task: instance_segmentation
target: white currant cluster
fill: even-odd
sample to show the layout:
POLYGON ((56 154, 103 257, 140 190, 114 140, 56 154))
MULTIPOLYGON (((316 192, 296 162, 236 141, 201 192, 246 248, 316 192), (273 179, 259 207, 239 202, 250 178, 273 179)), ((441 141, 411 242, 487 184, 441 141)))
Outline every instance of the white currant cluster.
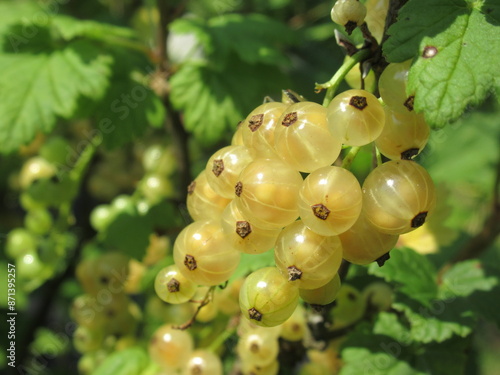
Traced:
POLYGON ((412 111, 413 96, 406 96, 406 83, 409 63, 390 64, 379 79, 381 101, 366 90, 352 89, 338 94, 327 107, 287 95, 283 101, 261 104, 240 123, 230 145, 215 152, 208 161, 206 167, 188 187, 187 208, 194 221, 182 230, 174 244, 174 265, 160 272, 156 281, 156 292, 165 302, 180 303, 190 300, 199 286, 217 286, 227 281, 238 266, 241 254, 260 254, 274 249, 275 266, 262 268, 247 276, 240 289, 239 300, 242 315, 256 325, 267 327, 279 326, 292 316, 301 299, 309 304, 326 305, 334 300, 340 288, 340 279, 337 273, 343 259, 362 265, 378 260, 382 265, 387 253, 395 246, 399 235, 421 227, 435 204, 434 184, 425 169, 412 160, 425 147, 429 134, 429 129, 422 116, 412 111), (361 185, 354 173, 343 167, 339 157, 343 148, 355 149, 370 144, 390 160, 377 166, 361 185))

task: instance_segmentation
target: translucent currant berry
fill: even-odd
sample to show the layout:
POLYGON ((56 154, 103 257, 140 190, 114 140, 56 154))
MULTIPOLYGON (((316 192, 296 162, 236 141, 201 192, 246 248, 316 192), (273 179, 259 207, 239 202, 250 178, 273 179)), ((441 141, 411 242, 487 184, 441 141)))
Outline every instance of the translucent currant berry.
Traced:
MULTIPOLYGON (((367 75, 362 82, 362 73, 360 69, 360 64, 358 63, 349 71, 345 77, 346 83, 353 89, 364 89, 372 93, 376 87, 376 79, 374 71, 370 69, 367 75)), ((345 62, 351 57, 347 56, 346 55, 345 62)))
POLYGON ((338 138, 343 144, 351 146, 361 146, 369 143, 373 141, 381 134, 384 124, 385 118, 385 114, 382 106, 374 95, 364 90, 351 89, 343 92, 337 95, 328 106, 327 118, 329 129, 333 136, 338 138))
POLYGON ((142 320, 141 309, 137 304, 133 302, 126 296, 125 296, 123 305, 116 308, 114 316, 110 316, 105 326, 105 331, 110 335, 117 337, 123 337, 129 335, 135 334, 138 324, 142 320))
POLYGON ((177 304, 184 303, 192 299, 197 289, 197 285, 187 278, 181 273, 176 265, 170 265, 160 270, 155 278, 154 289, 159 298, 168 303, 177 304))
POLYGON ((51 229, 54 223, 52 216, 48 209, 44 208, 36 208, 38 209, 31 210, 27 212, 24 218, 24 226, 30 231, 35 234, 42 235, 47 234, 51 229))
POLYGON ((367 10, 367 14, 365 20, 371 33, 375 38, 379 44, 381 44, 383 36, 385 29, 385 22, 389 5, 389 0, 367 0, 365 4, 367 10))
POLYGON ((205 169, 204 169, 188 187, 188 193, 186 201, 188 211, 192 219, 196 221, 203 220, 214 219, 220 217, 224 208, 228 205, 231 200, 221 196, 214 191, 208 182, 205 169))
POLYGON ((234 280, 233 280, 223 289, 218 291, 216 298, 217 303, 220 312, 228 316, 238 315, 240 311, 239 304, 239 294, 241 286, 244 281, 244 277, 240 277, 234 280))
POLYGON ((237 354, 243 362, 252 363, 258 366, 262 366, 263 367, 273 362, 277 358, 279 350, 279 344, 277 338, 270 334, 266 333, 266 331, 261 329, 253 332, 249 332, 241 336, 240 335, 236 349, 237 354))
POLYGON ((390 309, 394 300, 394 292, 392 288, 387 283, 383 282, 372 282, 364 288, 362 293, 368 305, 374 308, 378 311, 386 311, 390 309))
POLYGON ((294 221, 298 216, 297 199, 298 201, 298 191, 303 181, 300 173, 279 159, 256 159, 248 165, 242 172, 239 177, 240 193, 235 199, 241 212, 249 221, 262 228, 273 229, 280 228, 294 221))
POLYGON ((76 297, 71 305, 70 314, 71 318, 80 326, 84 326, 94 330, 102 330, 106 323, 106 319, 105 315, 101 313, 103 310, 102 304, 98 302, 96 297, 87 294, 83 294, 76 297))
POLYGON ((368 221, 362 213, 354 225, 347 231, 339 235, 343 249, 343 258, 352 263, 360 265, 365 265, 373 262, 394 248, 400 236, 381 232, 368 221))
POLYGON ((299 192, 299 214, 304 223, 313 231, 324 236, 329 236, 336 235, 345 231, 351 227, 357 219, 361 211, 362 199, 362 193, 360 184, 354 175, 344 168, 333 166, 329 166, 316 170, 307 176, 302 185, 299 192))
POLYGON ((409 232, 422 225, 425 221, 429 212, 434 208, 436 200, 434 184, 428 172, 414 161, 400 160, 386 162, 373 170, 364 181, 363 188, 363 212, 369 222, 381 232, 395 235, 409 232))
POLYGON ((117 289, 122 290, 129 275, 129 264, 130 258, 122 253, 118 252, 110 252, 101 255, 95 258, 88 258, 83 260, 77 265, 76 272, 77 277, 84 290, 88 293, 96 296, 103 290, 107 290, 112 291, 117 289))
POLYGON ((209 159, 205 169, 205 173, 208 183, 217 194, 225 198, 232 199, 235 195, 234 187, 238 180, 238 177, 242 169, 252 161, 252 158, 248 149, 243 146, 227 146, 215 152, 209 159))
MULTIPOLYGON (((265 327, 255 324, 253 320, 244 319, 240 319, 237 330, 238 336, 242 336, 246 334, 251 333, 262 332, 272 338, 278 339, 281 331, 281 325, 270 327, 265 327)), ((239 307, 237 311, 240 311, 239 307)))
POLYGON ((279 371, 279 362, 277 359, 265 366, 260 366, 250 362, 243 361, 241 370, 243 375, 277 375, 279 371))
POLYGON ((234 133, 231 140, 231 145, 238 146, 242 146, 244 145, 243 140, 243 121, 240 121, 238 124, 234 133))
POLYGON ((183 369, 182 375, 223 375, 223 368, 221 360, 218 356, 211 351, 204 349, 200 349, 193 351, 183 369))
POLYGON ((327 283, 335 274, 339 269, 342 258, 342 246, 338 236, 322 236, 308 229, 300 219, 284 228, 278 237, 275 247, 275 258, 276 266, 283 276, 287 278, 291 283, 302 289, 312 289, 317 288, 327 283))
POLYGON ((253 224, 253 222, 243 215, 238 208, 236 202, 232 201, 226 208, 223 213, 221 218, 222 228, 227 239, 231 246, 244 253, 253 254, 259 254, 270 250, 274 245, 277 237, 280 232, 280 228, 274 229, 260 228, 253 224))
POLYGON ((154 332, 149 344, 149 352, 151 359, 163 368, 168 370, 179 369, 186 364, 193 352, 194 344, 191 335, 186 331, 175 329, 168 325, 163 325, 154 332))
POLYGON ((19 180, 21 188, 26 189, 35 181, 39 179, 50 178, 56 175, 56 168, 54 165, 43 158, 38 156, 28 159, 23 165, 19 175, 19 180))
POLYGON ((302 299, 306 302, 310 304, 317 305, 326 305, 334 301, 337 295, 341 285, 340 277, 337 272, 334 277, 324 285, 318 288, 310 289, 299 289, 299 294, 302 299))
POLYGON ((261 105, 254 109, 247 117, 242 124, 242 132, 243 144, 247 147, 254 158, 259 157, 276 157, 274 150, 274 132, 278 122, 278 120, 287 107, 286 104, 278 102, 269 102, 261 105))
POLYGON ((7 238, 5 249, 6 254, 12 259, 20 258, 26 254, 36 252, 37 244, 37 239, 31 232, 24 228, 15 228, 8 233, 7 238))
POLYGON ((169 176, 176 170, 177 166, 176 156, 173 151, 172 147, 159 144, 152 144, 145 149, 142 154, 142 163, 143 167, 146 172, 156 174, 165 177, 169 176))
POLYGON ((349 35, 355 28, 363 23, 366 16, 367 12, 365 5, 358 0, 337 0, 331 11, 331 17, 332 21, 339 25, 344 26, 349 35))
POLYGON ((366 302, 361 293, 354 287, 348 284, 343 284, 339 290, 336 299, 336 303, 330 312, 333 324, 332 329, 338 329, 343 328, 354 323, 362 318, 366 309, 366 302))
POLYGON ((306 313, 304 309, 301 304, 299 304, 290 318, 285 321, 282 326, 280 337, 288 341, 294 342, 303 340, 308 332, 308 328, 306 320, 306 313))
POLYGON ((142 193, 146 201, 147 202, 153 205, 159 203, 163 199, 168 197, 174 195, 174 188, 170 180, 162 175, 154 173, 156 174, 150 174, 145 176, 141 182, 139 189, 142 193))
POLYGON ((175 240, 173 253, 175 263, 183 275, 193 282, 199 285, 212 286, 221 284, 228 280, 238 265, 240 258, 240 253, 231 246, 226 239, 220 225, 217 221, 197 221, 190 224, 183 229, 175 240))
POLYGON ((91 329, 88 327, 83 326, 79 326, 76 330, 73 335, 73 344, 76 350, 80 353, 85 353, 94 351, 98 350, 101 346, 104 338, 103 331, 98 329, 91 329))
POLYGON ((409 160, 418 155, 424 148, 429 138, 430 130, 423 116, 414 112, 397 112, 392 110, 387 106, 385 109, 385 126, 380 136, 375 141, 376 146, 383 155, 392 160, 404 159, 409 160))
POLYGON ((16 259, 16 275, 19 279, 24 280, 33 280, 35 274, 36 275, 43 274, 47 269, 47 265, 39 258, 38 252, 34 251, 35 252, 27 252, 20 257, 16 259))
POLYGON ((299 296, 298 289, 284 277, 276 267, 264 267, 248 275, 243 284, 240 291, 240 308, 244 317, 250 320, 256 325, 268 327, 273 327, 281 324, 291 316, 298 303, 299 296))
POLYGON ((90 224, 96 231, 101 232, 105 231, 109 225, 114 220, 116 216, 115 212, 110 205, 106 204, 102 204, 93 208, 90 214, 90 224))
POLYGON ((390 63, 383 71, 379 79, 379 89, 381 97, 385 104, 390 107, 393 111, 407 113, 413 111, 413 103, 414 97, 407 94, 407 87, 408 75, 411 64, 411 60, 400 63, 390 63))
POLYGON ((274 146, 279 157, 288 164, 294 168, 302 172, 311 172, 316 169, 327 165, 331 165, 338 157, 340 153, 342 145, 338 139, 332 136, 328 129, 326 117, 326 108, 317 103, 309 102, 300 102, 291 105, 286 109, 278 121, 274 136, 274 146))

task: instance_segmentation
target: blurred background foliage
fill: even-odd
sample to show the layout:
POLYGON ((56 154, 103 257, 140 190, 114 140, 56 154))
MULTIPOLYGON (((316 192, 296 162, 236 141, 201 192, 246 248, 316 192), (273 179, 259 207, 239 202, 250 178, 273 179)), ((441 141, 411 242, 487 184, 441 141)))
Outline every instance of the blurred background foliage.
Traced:
MULTIPOLYGON (((99 119, 110 117, 121 127, 120 131, 102 135, 105 148, 100 146, 78 188, 63 186, 62 191, 70 191, 74 219, 63 240, 66 251, 54 267, 30 287, 24 289, 19 277, 16 296, 19 315, 16 338, 18 360, 42 362, 40 374, 75 374, 79 355, 72 347, 69 337, 71 330, 69 307, 81 290, 73 275, 78 258, 103 250, 99 246, 121 248, 138 258, 145 254, 153 228, 173 233, 187 223, 177 205, 185 196, 185 182, 202 171, 208 158, 216 149, 229 143, 238 123, 268 96, 279 101, 282 89, 291 89, 310 100, 321 103, 322 95, 314 92, 314 83, 327 81, 342 63, 345 55, 334 39, 335 26, 330 19, 331 2, 316 0, 175 0, 169 1, 170 17, 168 40, 168 81, 154 73, 158 60, 158 27, 160 20, 155 0, 22 1, 0 1, 0 36, 4 42, 0 59, 12 52, 12 35, 22 35, 23 29, 16 29, 41 9, 47 9, 54 21, 33 39, 21 45, 25 52, 36 56, 57 51, 68 43, 78 43, 79 39, 89 40, 101 61, 105 78, 95 76, 95 86, 74 96, 71 108, 59 112, 61 104, 49 102, 56 116, 44 128, 36 127, 40 119, 33 113, 23 139, 29 141, 0 157, 0 191, 3 198, 0 207, 0 231, 3 236, 14 228, 23 226, 25 209, 20 203, 21 193, 15 177, 27 159, 38 153, 46 139, 55 134, 68 139, 74 151, 99 128, 99 119), (171 173, 169 203, 157 206, 146 220, 125 213, 97 245, 90 241, 96 234, 89 221, 91 209, 122 194, 133 195, 144 173, 134 156, 149 144, 159 141, 167 145, 179 141, 172 137, 168 124, 179 120, 184 124, 189 160, 186 171, 171 173), (137 110, 120 96, 131 92, 136 86, 152 88, 137 110), (118 115, 128 107, 135 114, 122 122, 118 115), (165 91, 170 99, 168 105, 162 106, 165 91), (97 22, 90 25, 78 23, 86 20, 97 22), (121 106, 112 106, 117 97, 121 106), (97 23, 111 27, 100 29, 97 23)), ((427 226, 401 239, 402 243, 428 256, 437 269, 481 233, 491 212, 491 205, 498 191, 500 148, 499 106, 497 98, 491 97, 479 108, 465 114, 459 121, 433 133, 426 149, 418 160, 427 168, 437 184, 441 200, 439 213, 427 226)), ((470 374, 496 375, 499 370, 500 335, 496 324, 482 321, 474 335, 474 352, 468 366, 470 374)), ((491 239, 481 258, 488 274, 500 275, 500 240, 491 239)), ((372 154, 370 149, 363 149, 353 164, 353 171, 361 180, 370 171, 372 154)), ((22 66, 8 67, 13 71, 2 79, 14 87, 24 84, 22 66)), ((1 291, 5 285, 7 257, 3 251, 0 263, 1 291)), ((363 41, 357 30, 351 37, 357 43, 363 41)), ((352 278, 367 276, 365 271, 354 272, 352 278)), ((137 302, 144 304, 147 297, 138 293, 137 302)), ((2 338, 0 346, 5 354, 6 339, 2 338)), ((6 365, 6 356, 0 356, 0 365, 6 365)), ((491 301, 497 307, 500 296, 491 301)), ((1 308, 7 308, 3 298, 1 308)))

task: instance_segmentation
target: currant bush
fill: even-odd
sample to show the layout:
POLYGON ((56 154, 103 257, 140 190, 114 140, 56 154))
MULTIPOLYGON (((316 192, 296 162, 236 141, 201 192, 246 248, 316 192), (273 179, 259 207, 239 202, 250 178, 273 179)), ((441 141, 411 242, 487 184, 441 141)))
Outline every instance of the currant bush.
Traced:
POLYGON ((36 19, 46 7, 29 0, 0 7, 10 20, 0 31, 6 42, 0 60, 5 78, 0 80, 0 148, 5 195, 0 212, 4 233, 2 260, 8 274, 6 309, 34 317, 33 325, 53 317, 59 333, 32 327, 30 319, 20 319, 15 344, 21 373, 48 372, 66 361, 51 360, 48 340, 59 340, 57 350, 76 362, 62 371, 87 375, 251 375, 384 373, 396 368, 405 373, 464 373, 476 365, 476 355, 483 344, 477 334, 495 320, 496 264, 490 255, 471 260, 488 247, 498 247, 497 179, 477 171, 496 164, 492 144, 498 139, 492 116, 499 105, 490 99, 477 117, 470 109, 498 87, 493 62, 497 55, 498 13, 488 1, 340 0, 308 9, 304 1, 244 2, 136 2, 98 1, 98 16, 123 27, 86 19, 93 5, 60 4, 62 12, 52 11, 49 25, 36 19), (463 157, 475 131, 489 156, 463 157), (466 250, 447 260, 443 251, 428 258, 421 255, 460 246, 469 235, 473 240, 466 250), (445 177, 456 184, 460 174, 469 174, 467 184, 450 189, 445 177), (332 40, 336 41, 346 54, 329 57, 332 40), (458 146, 449 157, 440 145, 453 140, 458 146), (462 212, 453 212, 446 199, 463 201, 462 212), (331 80, 310 87, 311 78, 331 74, 331 80), (36 35, 27 38, 26 20, 35 20, 36 35), (473 121, 476 125, 461 143, 462 126, 473 121), (453 131, 440 130, 468 110, 453 131), (467 26, 458 44, 456 30, 467 26), (467 225, 459 226, 467 215, 475 217, 467 225), (484 189, 495 180, 495 194, 484 189), (48 369, 32 368, 38 360, 48 369), (64 315, 74 323, 59 324, 64 315), (70 301, 64 314, 58 306, 70 301), (339 63, 337 72, 324 71, 339 63), (287 22, 271 20, 265 12, 287 22), (477 230, 484 218, 484 232, 477 230))

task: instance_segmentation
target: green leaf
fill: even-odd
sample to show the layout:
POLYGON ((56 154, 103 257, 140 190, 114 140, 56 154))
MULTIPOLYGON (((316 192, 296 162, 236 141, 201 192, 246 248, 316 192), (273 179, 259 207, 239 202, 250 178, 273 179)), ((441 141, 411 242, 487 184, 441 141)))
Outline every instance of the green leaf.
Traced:
POLYGON ((232 65, 235 53, 240 60, 250 64, 260 63, 274 65, 288 64, 288 59, 281 47, 289 45, 297 39, 296 33, 284 24, 260 14, 229 14, 222 17, 215 17, 207 21, 195 17, 178 19, 170 25, 170 30, 177 34, 193 34, 203 48, 204 53, 210 57, 210 64, 212 68, 221 71, 232 65))
POLYGON ((0 35, 7 34, 3 42, 5 44, 9 44, 19 38, 24 38, 28 35, 31 35, 32 29, 25 29, 24 33, 20 35, 15 35, 11 33, 8 33, 8 29, 14 24, 19 22, 23 19, 33 19, 36 14, 41 15, 46 14, 46 11, 35 2, 16 1, 16 2, 8 1, 10 2, 0 2, 0 35))
POLYGON ((500 128, 498 124, 499 108, 492 111, 476 112, 465 115, 453 124, 445 128, 431 132, 429 143, 421 155, 420 160, 429 172, 437 186, 442 185, 448 186, 448 192, 445 198, 453 207, 446 221, 450 227, 462 230, 471 224, 471 219, 481 220, 481 212, 486 213, 488 202, 492 196, 497 158, 497 151, 500 146, 500 128))
POLYGON ((70 349, 69 341, 66 336, 56 332, 44 327, 42 327, 38 329, 37 328, 34 339, 30 345, 30 350, 35 356, 50 355, 55 357, 62 355, 70 349))
POLYGON ((497 62, 494 56, 500 56, 498 8, 487 8, 487 4, 480 8, 481 2, 470 2, 463 0, 410 0, 400 11, 397 22, 388 29, 390 37, 384 45, 384 52, 389 62, 400 62, 417 57, 409 73, 408 92, 415 95, 414 107, 417 112, 424 112, 427 122, 434 127, 442 127, 459 117, 467 107, 481 103, 494 88, 497 62))
POLYGON ((342 351, 342 357, 344 364, 339 374, 340 375, 358 375, 362 374, 379 375, 422 375, 426 374, 415 370, 408 363, 397 358, 387 353, 379 352, 374 353, 365 348, 349 347, 342 351))
MULTIPOLYGON (((8 68, 6 73, 18 78, 0 81, 1 92, 8 92, 12 102, 1 101, 10 117, 1 116, 13 130, 2 132, 10 147, 2 152, 8 152, 31 140, 37 132, 50 132, 58 118, 69 119, 73 117, 92 114, 95 118, 96 130, 95 135, 102 136, 107 147, 117 147, 144 133, 148 126, 161 126, 164 119, 164 108, 158 97, 146 85, 131 77, 137 68, 147 69, 149 64, 142 52, 136 52, 141 47, 134 39, 135 34, 132 30, 93 21, 83 21, 62 15, 45 13, 41 9, 32 17, 22 17, 3 34, 5 55, 0 56, 0 67, 8 68), (111 87, 106 91, 112 71, 111 87), (102 47, 103 41, 107 49, 102 47)), ((0 150, 5 141, 0 136, 0 150)))
POLYGON ((102 240, 104 245, 112 249, 118 249, 122 252, 136 259, 141 260, 149 243, 149 236, 152 230, 150 223, 141 216, 135 211, 133 212, 122 212, 111 222, 105 232, 102 240))
POLYGON ((136 35, 132 29, 117 26, 100 22, 89 20, 78 20, 74 18, 62 15, 58 15, 51 18, 51 25, 56 33, 65 40, 68 41, 77 37, 83 37, 97 40, 110 41, 117 38, 130 39, 134 39, 136 35))
POLYGON ((380 312, 377 316, 373 329, 373 333, 381 335, 385 335, 391 337, 395 340, 402 345, 409 345, 412 340, 408 328, 403 325, 395 314, 386 312, 380 312))
POLYGON ((163 230, 182 227, 182 218, 177 208, 173 204, 163 201, 153 207, 144 215, 140 215, 133 205, 127 210, 120 212, 110 224, 102 235, 101 240, 106 247, 117 249, 138 260, 142 259, 149 244, 150 238, 150 234, 155 230, 163 230))
POLYGON ((50 35, 53 40, 59 40, 70 41, 78 37, 110 42, 121 42, 127 45, 127 40, 135 40, 136 36, 135 32, 131 29, 100 22, 89 20, 81 20, 71 17, 54 13, 54 9, 47 8, 43 6, 38 6, 32 2, 22 2, 8 5, 0 2, 0 21, 2 21, 0 28, 0 35, 3 35, 2 48, 0 49, 15 51, 18 47, 22 47, 32 42, 32 40, 37 38, 39 33, 48 30, 50 35))
POLYGON ((166 201, 161 201, 161 202, 151 207, 150 208, 146 216, 147 220, 151 223, 152 228, 167 230, 173 230, 171 229, 176 228, 183 229, 187 224, 182 207, 180 207, 173 203, 166 201))
POLYGON ((451 338, 455 335, 466 337, 472 332, 476 322, 473 311, 467 299, 461 298, 446 300, 441 300, 435 299, 429 305, 425 306, 403 295, 397 294, 393 306, 396 310, 404 312, 410 325, 410 332, 412 340, 424 343, 437 342, 442 342, 451 338))
POLYGON ((386 335, 375 334, 371 329, 370 325, 366 323, 362 323, 357 326, 342 345, 341 353, 342 359, 344 364, 339 374, 342 375, 358 375, 362 374, 379 375, 424 375, 424 373, 417 371, 411 367, 408 362, 411 358, 412 354, 408 347, 408 342, 400 342, 392 337, 386 335))
POLYGON ((109 355, 100 365, 97 369, 92 372, 92 375, 107 375, 111 374, 116 375, 140 375, 142 371, 148 367, 149 363, 149 358, 145 350, 139 347, 132 347, 120 351, 116 351, 109 355))
MULTIPOLYGON (((213 38, 207 25, 206 21, 199 18, 194 17, 186 18, 179 18, 173 21, 169 26, 170 31, 172 35, 179 34, 179 35, 186 34, 193 34, 198 42, 202 47, 204 53, 209 55, 214 53, 214 45, 213 38)), ((193 51, 187 51, 187 56, 193 51)), ((195 46, 199 45, 195 43, 195 46)))
POLYGON ((234 131, 238 122, 244 119, 249 112, 263 101, 264 96, 280 93, 284 83, 283 75, 276 68, 267 66, 246 64, 235 58, 227 71, 220 72, 207 66, 188 64, 183 65, 178 72, 173 75, 170 81, 171 87, 171 99, 175 109, 184 112, 184 122, 186 129, 192 133, 196 139, 207 145, 213 144, 234 131))
POLYGON ((142 136, 149 126, 155 127, 159 127, 163 124, 165 116, 165 109, 160 99, 150 88, 139 82, 131 78, 131 71, 129 75, 118 74, 114 74, 110 82, 110 88, 103 99, 99 102, 93 113, 94 123, 97 131, 102 137, 104 145, 110 149, 122 146, 128 142, 138 137, 142 136))
POLYGON ((369 265, 369 273, 383 278, 388 282, 394 282, 399 290, 411 298, 425 305, 437 296, 436 271, 433 266, 427 258, 411 249, 401 249, 395 248, 390 253, 390 258, 381 268, 376 264, 369 265))
POLYGON ((14 151, 21 145, 30 142, 39 131, 48 132, 52 130, 58 117, 70 118, 76 110, 78 101, 83 96, 97 98, 102 96, 107 86, 112 60, 109 56, 103 55, 100 50, 90 43, 82 39, 69 43, 63 47, 35 55, 22 53, 0 55, 0 69, 3 73, 0 77, 0 153, 8 153, 14 151))
POLYGON ((61 178, 56 181, 52 179, 40 179, 31 185, 29 187, 26 192, 31 198, 38 203, 53 207, 57 207, 66 202, 70 202, 75 198, 78 193, 78 186, 76 182, 70 178, 67 173, 60 173, 61 178))
POLYGON ((239 265, 231 277, 229 281, 230 282, 239 278, 244 277, 250 273, 262 268, 276 265, 275 264, 274 255, 274 250, 270 250, 260 254, 242 254, 239 265))
POLYGON ((498 278, 492 276, 488 277, 485 274, 480 261, 476 260, 470 260, 457 263, 444 274, 440 285, 439 294, 441 298, 454 298, 458 296, 466 297, 477 291, 488 291, 498 284, 498 278))
POLYGON ((279 49, 280 45, 290 45, 295 39, 295 35, 293 31, 285 25, 279 22, 260 14, 240 15, 242 14, 230 14, 223 17, 215 17, 209 21, 209 25, 213 34, 214 42, 217 53, 223 55, 227 58, 231 51, 235 52, 241 60, 250 64, 261 63, 274 65, 287 64, 289 59, 279 49))
POLYGON ((463 339, 455 338, 438 344, 434 343, 425 345, 423 353, 421 351, 416 358, 416 367, 426 374, 455 375, 460 374, 464 374, 467 358, 466 351, 470 343, 468 339, 463 339))
POLYGON ((424 149, 421 160, 436 182, 444 182, 454 184, 466 184, 483 197, 486 193, 492 190, 494 179, 493 169, 497 161, 496 152, 500 145, 500 128, 498 124, 498 115, 500 111, 500 106, 492 111, 476 112, 464 116, 452 125, 446 128, 432 132, 429 142, 429 147, 424 149), (459 150, 472 150, 474 158, 469 152, 459 152, 459 150), (485 172, 487 170, 492 173, 477 173, 479 171, 485 172))
POLYGON ((493 322, 500 328, 500 314, 498 313, 500 310, 500 288, 498 285, 490 291, 486 292, 481 291, 477 291, 470 295, 468 299, 470 307, 473 309, 477 316, 479 316, 486 320, 493 322))

